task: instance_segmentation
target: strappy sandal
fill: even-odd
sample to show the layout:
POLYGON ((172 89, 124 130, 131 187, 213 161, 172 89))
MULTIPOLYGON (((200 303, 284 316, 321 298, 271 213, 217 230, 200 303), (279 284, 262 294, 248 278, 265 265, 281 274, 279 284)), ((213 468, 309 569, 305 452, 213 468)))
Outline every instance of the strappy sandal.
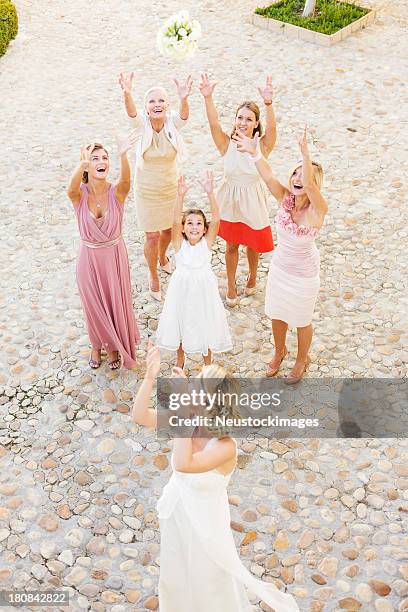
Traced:
MULTIPOLYGON (((99 355, 99 359, 93 359, 92 356, 92 351, 94 351, 94 349, 92 349, 91 354, 89 358, 88 363, 91 369, 98 369, 101 365, 102 361, 99 355)), ((97 351, 96 349, 95 352, 97 351)))
POLYGON ((88 362, 91 369, 98 369, 101 365, 101 361, 93 360, 91 357, 88 362))
POLYGON ((298 383, 303 377, 309 366, 311 362, 311 360, 309 356, 308 356, 304 364, 302 369, 301 374, 295 377, 290 375, 290 374, 284 379, 284 383, 288 385, 292 385, 298 383))
POLYGON ((277 367, 273 368, 274 369, 270 368, 270 363, 272 362, 269 362, 265 375, 267 377, 274 377, 279 371, 282 362, 287 355, 288 353, 286 346, 285 345, 283 354, 277 367))
POLYGON ((115 370, 120 369, 121 365, 121 357, 119 354, 118 358, 109 362, 108 361, 108 366, 110 369, 111 370, 115 370))

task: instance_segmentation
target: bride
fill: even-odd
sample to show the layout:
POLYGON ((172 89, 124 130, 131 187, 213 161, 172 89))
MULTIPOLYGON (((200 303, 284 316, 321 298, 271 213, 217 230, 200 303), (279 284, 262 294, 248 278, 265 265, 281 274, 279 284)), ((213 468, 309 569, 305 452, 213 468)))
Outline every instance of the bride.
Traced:
MULTIPOLYGON (((219 437, 212 437, 208 430, 195 427, 192 437, 174 439, 172 462, 173 473, 157 505, 161 534, 159 601, 160 612, 248 612, 252 609, 244 587, 256 594, 277 612, 300 612, 293 596, 280 592, 274 584, 261 581, 253 576, 240 561, 230 527, 230 514, 227 493, 227 487, 236 464, 237 452, 235 440, 219 433, 219 437)), ((160 353, 157 347, 150 344, 147 355, 147 371, 134 402, 133 419, 137 424, 152 428, 157 426, 157 414, 155 409, 149 407, 152 390, 160 369, 160 353)), ((207 391, 213 380, 217 378, 218 388, 224 394, 229 393, 234 382, 220 366, 212 365, 204 367, 199 377, 207 391)), ((212 415, 222 414, 228 417, 237 416, 233 405, 214 406, 212 415)), ((173 372, 177 378, 185 377, 183 370, 174 367, 173 372)))

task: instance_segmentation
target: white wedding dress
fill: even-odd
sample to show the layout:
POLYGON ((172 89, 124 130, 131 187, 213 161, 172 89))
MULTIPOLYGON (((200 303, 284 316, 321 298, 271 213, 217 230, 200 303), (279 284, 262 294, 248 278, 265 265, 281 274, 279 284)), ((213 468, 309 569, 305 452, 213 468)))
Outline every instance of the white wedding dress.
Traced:
MULTIPOLYGON (((230 514, 227 493, 227 487, 232 473, 226 476, 214 469, 204 473, 187 474, 175 471, 173 466, 173 473, 157 505, 161 532, 159 596, 160 612, 250 612, 251 606, 244 587, 257 595, 277 612, 300 612, 293 597, 278 590, 274 584, 261 581, 251 574, 240 561, 230 527, 230 514)), ((211 439, 207 444, 212 444, 216 439, 211 439)))

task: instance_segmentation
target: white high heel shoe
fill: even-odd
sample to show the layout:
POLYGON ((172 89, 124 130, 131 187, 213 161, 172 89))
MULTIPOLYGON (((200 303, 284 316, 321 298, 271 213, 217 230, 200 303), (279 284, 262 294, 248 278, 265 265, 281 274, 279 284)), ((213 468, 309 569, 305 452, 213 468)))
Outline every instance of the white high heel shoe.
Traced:
POLYGON ((153 291, 150 286, 150 273, 148 272, 147 276, 149 291, 150 296, 157 301, 161 302, 162 301, 162 297, 161 290, 157 291, 153 291))
POLYGON ((171 262, 169 257, 167 257, 167 263, 164 265, 159 264, 159 270, 161 270, 168 274, 170 274, 172 273, 172 269, 171 262))
MULTIPOLYGON (((246 296, 250 296, 254 295, 257 291, 256 285, 255 287, 248 287, 246 286, 244 290, 244 292, 246 296)), ((246 282, 248 282, 249 278, 249 274, 246 279, 246 282)))
MULTIPOLYGON (((225 299, 227 306, 231 308, 235 307, 238 303, 238 297, 233 298, 229 298, 227 294, 225 299)), ((235 283, 236 292, 237 291, 237 287, 235 283)))

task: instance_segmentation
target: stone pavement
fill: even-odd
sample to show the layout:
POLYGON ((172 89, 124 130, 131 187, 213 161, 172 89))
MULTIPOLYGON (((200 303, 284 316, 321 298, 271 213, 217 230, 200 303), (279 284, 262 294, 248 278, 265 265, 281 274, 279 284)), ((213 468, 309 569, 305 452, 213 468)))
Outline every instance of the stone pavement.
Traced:
MULTIPOLYGON (((117 79, 119 71, 136 71, 134 94, 140 106, 145 89, 158 82, 170 87, 173 104, 177 102, 170 76, 185 77, 191 69, 195 81, 190 123, 185 132, 190 157, 184 173, 191 182, 210 165, 219 177, 223 168, 210 139, 198 85, 200 69, 208 69, 218 83, 215 96, 224 127, 229 130, 239 100, 255 97, 267 71, 273 74, 279 139, 270 161, 282 181, 298 157, 297 134, 307 120, 313 140, 313 153, 326 169, 324 190, 331 209, 318 240, 322 262, 320 299, 315 315, 310 377, 407 377, 407 210, 406 206, 407 138, 408 8, 403 0, 370 3, 384 7, 376 24, 327 50, 258 29, 247 22, 252 2, 226 0, 183 3, 204 27, 200 51, 185 65, 175 66, 157 55, 154 36, 161 20, 181 8, 178 3, 96 0, 92 3, 17 0, 21 31, 0 62, 1 117, 0 212, 4 230, 1 243, 0 362, 0 588, 70 587, 71 609, 120 612, 157 609, 157 581, 159 570, 159 536, 155 504, 169 475, 169 447, 130 422, 132 398, 143 374, 146 339, 156 329, 160 306, 148 299, 141 232, 136 229, 132 197, 127 204, 125 232, 132 270, 135 307, 143 337, 138 372, 89 371, 88 343, 74 277, 78 238, 73 211, 64 190, 82 144, 99 139, 112 152, 111 178, 118 172, 113 133, 128 129, 117 79)), ((234 533, 244 563, 257 575, 289 588, 304 611, 362 610, 384 612, 408 610, 407 514, 408 506, 408 452, 406 440, 373 440, 241 441, 238 468, 229 486, 234 533)), ((261 376, 272 352, 270 324, 263 314, 263 295, 269 256, 261 260, 259 292, 229 312, 235 343, 233 353, 216 360, 243 376, 261 376)), ((223 245, 217 242, 213 259, 223 297, 226 289, 223 245)), ((283 376, 295 357, 295 338, 291 334, 283 376)), ((193 188, 188 201, 205 201, 197 186, 193 188)), ((169 374, 173 358, 164 356, 163 375, 169 374)), ((240 260, 239 286, 245 283, 245 261, 240 260)), ((198 371, 199 358, 188 361, 191 373, 198 371)), ((270 197, 271 222, 277 207, 270 197)), ((267 609, 254 599, 254 610, 267 609)))

